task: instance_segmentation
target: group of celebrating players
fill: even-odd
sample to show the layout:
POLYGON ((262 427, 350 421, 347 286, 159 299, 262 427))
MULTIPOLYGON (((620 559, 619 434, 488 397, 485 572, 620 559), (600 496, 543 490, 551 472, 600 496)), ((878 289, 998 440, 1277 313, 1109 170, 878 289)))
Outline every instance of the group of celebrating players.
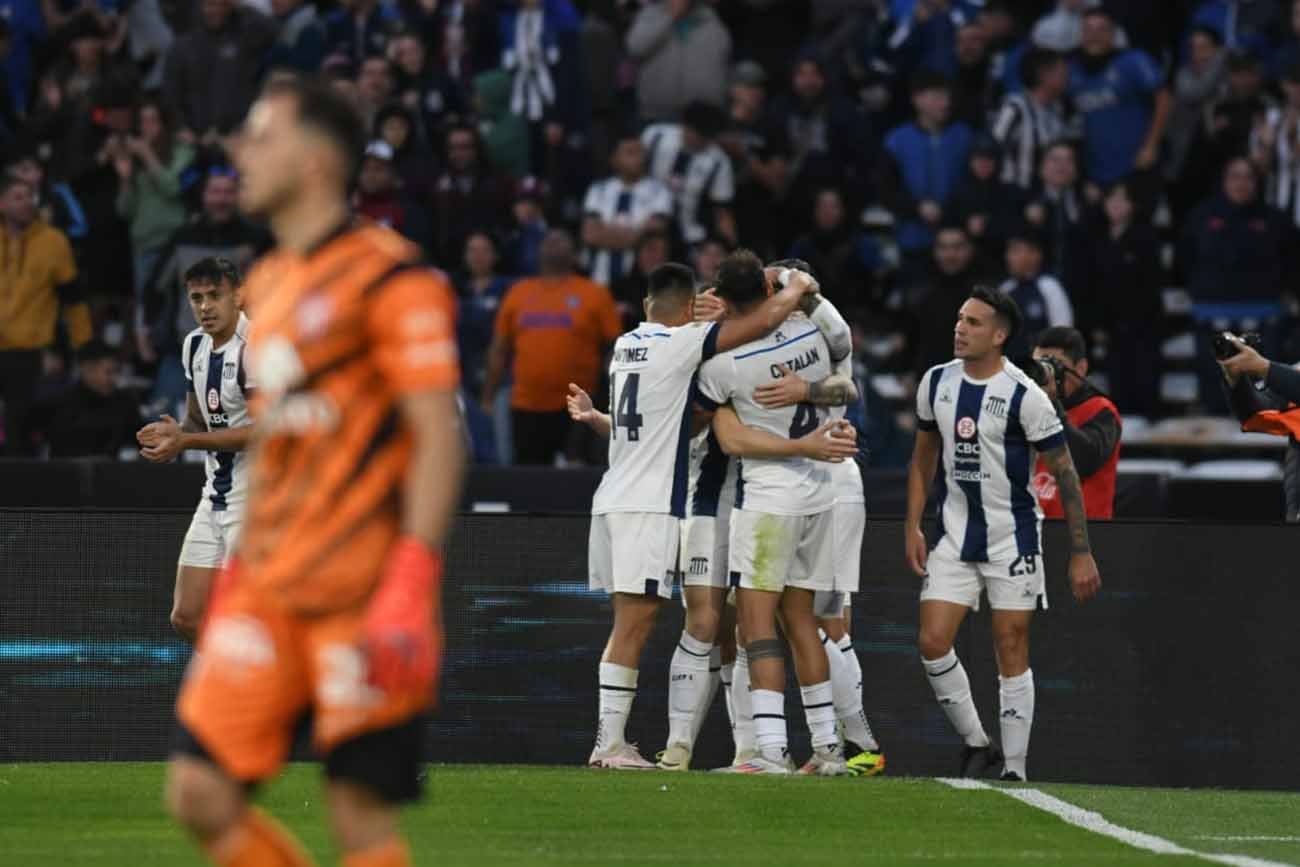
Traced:
MULTIPOLYGON (((639 660, 659 607, 680 578, 686 621, 669 669, 669 733, 656 767, 686 771, 702 720, 722 684, 736 748, 731 773, 793 774, 785 712, 785 648, 777 636, 778 621, 792 655, 813 751, 797 774, 872 776, 886 764, 863 709, 861 669, 848 630, 850 596, 858 590, 866 507, 854 429, 844 419, 846 404, 858 399, 851 370, 852 332, 801 262, 786 259, 769 267, 742 250, 724 260, 714 284, 699 292, 690 269, 671 263, 651 273, 643 323, 617 340, 609 368, 610 414, 596 411, 588 395, 570 384, 569 413, 609 439, 609 466, 593 501, 589 556, 589 584, 612 595, 615 622, 599 666, 599 719, 590 766, 641 770, 655 767, 625 740, 625 726, 637 689, 639 660)), ((1033 610, 1047 604, 1041 558, 1041 513, 1030 483, 1036 452, 1056 479, 1071 538, 1070 579, 1080 601, 1095 595, 1101 581, 1090 551, 1082 495, 1053 402, 1002 353, 1022 321, 1013 299, 978 287, 962 307, 954 331, 954 361, 928 370, 917 391, 918 437, 910 474, 905 549, 909 565, 922 578, 919 637, 923 664, 938 701, 964 741, 959 772, 968 777, 997 769, 1004 780, 1024 780, 1035 699, 1027 636, 1033 610), (953 645, 960 624, 987 591, 999 670, 1002 750, 985 733, 953 645), (940 456, 940 541, 931 551, 920 525, 940 456)))
MULTIPOLYGON (((192 386, 183 423, 166 416, 137 434, 145 458, 166 462, 186 449, 207 449, 207 482, 179 560, 172 623, 198 645, 181 690, 167 790, 168 806, 215 863, 229 867, 303 867, 313 861, 282 826, 247 802, 251 788, 277 773, 304 718, 324 762, 332 828, 346 867, 405 867, 411 860, 397 823, 398 807, 419 795, 423 716, 434 700, 441 663, 440 548, 457 504, 464 463, 451 291, 440 274, 419 264, 417 251, 390 230, 352 221, 346 197, 366 142, 352 107, 324 83, 277 77, 255 104, 236 147, 244 211, 266 217, 280 246, 247 279, 225 260, 201 260, 183 278, 199 327, 184 339, 182 361, 192 386)), ((687 615, 669 670, 669 733, 656 767, 686 771, 702 721, 722 685, 735 739, 734 773, 792 774, 784 705, 786 636, 814 749, 799 774, 871 776, 886 762, 863 710, 861 669, 848 632, 850 595, 858 590, 866 507, 855 431, 845 419, 846 406, 858 398, 851 367, 852 333, 802 262, 763 263, 743 250, 729 256, 704 292, 685 265, 664 264, 650 278, 643 323, 616 340, 609 368, 610 413, 599 412, 580 388, 570 385, 569 413, 609 439, 609 467, 593 500, 588 579, 611 595, 615 622, 599 664, 599 716, 591 767, 653 769, 625 736, 643 650, 659 608, 679 581, 687 615)), ((1040 540, 1042 516, 1030 486, 1035 451, 1055 476, 1071 537, 1070 578, 1080 601, 1099 589, 1079 486, 1052 403, 1001 351, 1020 325, 1014 301, 978 288, 963 307, 954 332, 955 361, 928 371, 917 392, 918 437, 909 480, 906 556, 923 581, 919 636, 924 667, 940 703, 963 740, 962 774, 983 773, 1001 762, 1004 779, 1024 779, 1034 701, 1026 635, 1032 610, 1045 601, 1040 540), (984 589, 989 594, 1000 677, 1002 756, 984 731, 952 644, 957 629, 984 589), (939 460, 940 542, 931 550, 921 532, 922 514, 939 460)))

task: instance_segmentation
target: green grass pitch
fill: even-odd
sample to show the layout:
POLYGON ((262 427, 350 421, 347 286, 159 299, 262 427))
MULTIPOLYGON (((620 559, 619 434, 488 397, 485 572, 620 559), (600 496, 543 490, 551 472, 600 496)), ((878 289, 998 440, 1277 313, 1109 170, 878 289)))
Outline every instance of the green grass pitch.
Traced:
MULTIPOLYGON (((905 865, 938 862, 966 865, 1045 864, 1056 865, 1205 864, 1195 857, 1150 854, 1090 832, 994 791, 958 791, 931 780, 887 777, 867 780, 738 777, 700 773, 679 775, 523 767, 441 766, 431 768, 427 798, 404 818, 418 866, 535 865, 905 865)), ((100 867, 202 864, 193 847, 167 820, 161 808, 162 764, 99 763, 0 765, 0 865, 96 865, 100 867)), ((1034 784, 1037 789, 1100 814, 1117 825, 1162 837, 1189 849, 1300 864, 1300 794, 1162 790, 1034 784)), ((262 793, 259 801, 298 833, 322 865, 335 863, 324 824, 317 768, 298 764, 262 793)))

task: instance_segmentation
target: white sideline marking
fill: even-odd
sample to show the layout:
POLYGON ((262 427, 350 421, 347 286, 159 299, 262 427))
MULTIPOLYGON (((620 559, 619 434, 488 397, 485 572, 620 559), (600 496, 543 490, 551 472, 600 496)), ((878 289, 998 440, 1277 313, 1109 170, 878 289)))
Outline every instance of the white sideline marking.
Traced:
POLYGON ((1285 863, 1247 856, 1201 852, 1188 849, 1161 837, 1132 830, 1115 824, 1107 820, 1099 813, 1082 808, 1032 788, 1004 788, 991 786, 978 780, 938 778, 937 781, 961 790, 986 790, 998 792, 1033 807, 1051 813, 1069 824, 1119 841, 1135 848, 1159 854, 1186 855, 1233 867, 1294 867, 1285 863))
POLYGON ((1300 842, 1300 836, 1243 835, 1198 835, 1192 839, 1240 842, 1300 842))

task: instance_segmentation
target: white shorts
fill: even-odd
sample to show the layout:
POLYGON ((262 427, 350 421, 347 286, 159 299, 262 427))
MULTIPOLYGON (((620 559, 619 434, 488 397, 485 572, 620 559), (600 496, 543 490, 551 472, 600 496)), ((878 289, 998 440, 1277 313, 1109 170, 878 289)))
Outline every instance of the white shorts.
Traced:
POLYGON ((729 553, 728 516, 719 517, 707 516, 694 516, 680 520, 681 536, 680 558, 678 566, 684 586, 697 586, 723 588, 728 587, 728 559, 729 553))
POLYGON ((680 519, 668 514, 627 512, 592 515, 589 539, 589 588, 608 592, 671 598, 677 571, 678 552, 680 543, 680 519))
POLYGON ((812 590, 835 590, 832 510, 801 516, 778 515, 735 509, 730 516, 730 584, 744 589, 780 592, 789 587, 812 590))
POLYGON ((225 510, 214 510, 209 497, 204 497, 198 506, 184 540, 179 559, 180 565, 205 568, 219 568, 233 552, 238 539, 243 517, 243 507, 230 505, 225 510))
POLYGON ((960 561, 960 547, 946 534, 927 558, 927 573, 920 597, 922 601, 932 600, 947 601, 979 610, 981 589, 987 593, 990 607, 996 610, 1033 610, 1039 607, 1048 608, 1044 580, 1044 563, 1041 555, 1005 556, 983 563, 960 561))
POLYGON ((865 504, 860 502, 836 504, 832 509, 833 521, 834 576, 835 590, 850 593, 858 592, 859 588, 862 554, 862 547, 866 526, 866 513, 865 504))

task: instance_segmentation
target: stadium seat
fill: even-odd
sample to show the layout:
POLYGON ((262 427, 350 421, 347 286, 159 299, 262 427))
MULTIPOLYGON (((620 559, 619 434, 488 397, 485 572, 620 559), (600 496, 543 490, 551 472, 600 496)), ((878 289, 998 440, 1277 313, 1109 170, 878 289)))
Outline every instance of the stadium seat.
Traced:
POLYGON ((1118 466, 1119 473, 1146 474, 1159 474, 1175 476, 1186 470, 1186 464, 1181 461, 1170 459, 1120 459, 1118 466))
POLYGON ((1275 461, 1261 460, 1216 460, 1197 463, 1177 475, 1182 478, 1237 481, 1248 480, 1280 480, 1283 476, 1282 466, 1275 461))

